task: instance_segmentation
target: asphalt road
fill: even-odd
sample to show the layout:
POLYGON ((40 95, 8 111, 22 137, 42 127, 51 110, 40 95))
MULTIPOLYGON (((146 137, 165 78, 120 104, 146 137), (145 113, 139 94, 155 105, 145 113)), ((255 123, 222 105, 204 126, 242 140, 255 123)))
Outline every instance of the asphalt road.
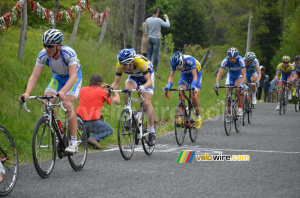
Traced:
POLYGON ((289 105, 286 114, 280 116, 275 109, 276 104, 259 103, 254 111, 253 124, 247 124, 238 135, 234 130, 230 136, 225 136, 223 122, 221 117, 206 121, 196 142, 192 144, 187 135, 183 146, 179 147, 176 143, 174 133, 170 133, 157 139, 157 143, 154 153, 150 156, 145 155, 140 145, 131 160, 125 161, 122 157, 117 147, 108 148, 108 150, 89 153, 86 165, 82 171, 74 172, 66 159, 60 160, 58 159, 51 176, 46 179, 40 178, 36 172, 33 164, 21 165, 17 183, 13 191, 8 197, 68 197, 72 198, 83 197, 222 197, 300 197, 300 138, 299 121, 300 113, 295 113, 293 105, 289 105), (196 155, 249 155, 250 161, 197 161, 196 155), (197 151, 191 163, 176 163, 181 151, 197 151))

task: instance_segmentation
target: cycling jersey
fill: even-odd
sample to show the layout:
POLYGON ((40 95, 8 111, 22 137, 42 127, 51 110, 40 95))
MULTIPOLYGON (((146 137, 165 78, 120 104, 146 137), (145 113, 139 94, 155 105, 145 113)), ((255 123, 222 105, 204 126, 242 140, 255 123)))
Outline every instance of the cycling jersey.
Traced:
POLYGON ((300 64, 298 67, 295 62, 291 65, 294 67, 295 71, 299 73, 300 71, 300 64))
POLYGON ((55 75, 63 75, 61 76, 68 75, 69 73, 69 71, 68 66, 72 65, 77 64, 77 68, 78 74, 81 70, 81 66, 79 63, 79 61, 75 52, 73 49, 67 46, 63 46, 60 48, 61 56, 58 60, 56 60, 52 57, 48 57, 46 50, 44 49, 39 53, 36 61, 36 65, 39 66, 43 67, 45 63, 49 68, 50 68, 54 76, 55 75))
POLYGON ((284 68, 283 63, 280 63, 277 67, 277 73, 280 73, 280 71, 282 75, 289 76, 294 73, 295 73, 295 70, 291 63, 290 62, 286 68, 285 66, 284 68))
POLYGON ((232 77, 236 78, 240 76, 241 74, 241 69, 244 68, 245 68, 245 62, 243 58, 241 56, 237 56, 236 62, 234 63, 230 63, 229 58, 229 57, 224 58, 222 62, 220 67, 224 69, 227 67, 228 67, 228 74, 232 77))
POLYGON ((130 70, 128 71, 123 71, 122 67, 120 63, 121 62, 117 62, 116 71, 116 75, 121 76, 123 72, 124 72, 131 75, 132 76, 139 77, 143 76, 149 72, 150 72, 153 70, 153 66, 151 62, 145 57, 141 55, 137 55, 135 59, 134 60, 134 64, 130 70))
POLYGON ((256 58, 247 66, 245 63, 246 71, 246 78, 248 83, 252 82, 250 80, 250 79, 252 76, 253 75, 257 75, 257 69, 255 69, 259 67, 259 62, 256 58))

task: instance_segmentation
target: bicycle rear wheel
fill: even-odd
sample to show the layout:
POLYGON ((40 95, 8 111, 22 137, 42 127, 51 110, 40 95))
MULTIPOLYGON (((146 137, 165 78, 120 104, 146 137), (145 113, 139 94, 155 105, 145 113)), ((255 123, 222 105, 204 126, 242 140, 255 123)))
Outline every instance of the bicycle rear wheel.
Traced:
POLYGON ((201 129, 197 129, 195 128, 196 120, 196 112, 193 106, 191 104, 190 109, 190 119, 188 129, 189 127, 189 133, 191 141, 194 142, 196 141, 198 133, 200 130, 201 129))
POLYGON ((186 112, 185 105, 180 103, 179 103, 176 109, 175 114, 175 118, 174 122, 175 128, 175 135, 177 143, 180 147, 183 144, 186 132, 186 112))
POLYGON ((1 169, 3 165, 3 168, 5 172, 4 177, 1 183, 0 184, 0 196, 4 196, 9 194, 11 192, 15 185, 17 180, 18 172, 19 167, 18 160, 17 150, 14 142, 13 139, 9 133, 4 127, 0 126, 0 138, 1 142, 0 147, 0 160, 1 164, 0 165, 0 169, 1 169))
POLYGON ((129 160, 132 156, 134 152, 135 142, 135 133, 132 121, 130 117, 130 113, 128 109, 123 109, 120 115, 118 125, 118 142, 121 154, 125 160, 129 160))
POLYGON ((242 120, 242 116, 238 116, 236 110, 237 109, 236 106, 238 104, 236 104, 233 109, 232 112, 233 110, 233 118, 235 126, 236 132, 239 133, 241 129, 242 120))
POLYGON ((68 154, 68 159, 72 168, 76 171, 80 171, 84 167, 87 157, 88 147, 87 134, 83 119, 77 113, 77 140, 78 152, 75 154, 68 154))
POLYGON ((231 99, 227 98, 226 99, 224 111, 224 122, 225 132, 227 136, 229 136, 231 132, 232 123, 232 119, 231 104, 229 104, 231 101, 231 99))
POLYGON ((252 95, 250 96, 248 96, 249 102, 248 100, 247 107, 247 116, 248 124, 251 124, 252 118, 252 112, 254 108, 254 105, 252 103, 252 95))
POLYGON ((242 125, 245 126, 245 119, 247 118, 245 118, 247 114, 248 110, 247 109, 248 98, 248 94, 246 93, 244 94, 243 105, 243 112, 242 121, 242 125))
MULTIPOLYGON (((155 146, 155 144, 151 146, 148 144, 149 140, 149 129, 148 131, 149 124, 148 119, 146 115, 145 109, 144 108, 143 117, 142 115, 143 122, 142 126, 143 126, 142 128, 143 132, 142 130, 143 135, 142 140, 142 144, 144 151, 147 155, 151 155, 153 153, 155 146)), ((157 128, 154 125, 155 129, 157 128)))
POLYGON ((54 168, 56 157, 56 143, 55 134, 50 125, 48 118, 44 116, 40 118, 39 119, 36 124, 34 129, 32 141, 32 149, 34 165, 37 172, 42 178, 46 178, 50 176, 51 173, 54 168))

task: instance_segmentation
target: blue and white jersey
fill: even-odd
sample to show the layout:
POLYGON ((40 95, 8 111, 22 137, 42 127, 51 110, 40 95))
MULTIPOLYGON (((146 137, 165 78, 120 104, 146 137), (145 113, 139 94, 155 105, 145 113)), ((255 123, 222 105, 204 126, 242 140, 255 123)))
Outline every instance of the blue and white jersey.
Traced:
MULTIPOLYGON (((259 62, 255 57, 254 62, 253 60, 249 66, 245 65, 246 69, 246 71, 247 75, 254 74, 257 70, 255 69, 259 67, 259 62)), ((245 58, 244 59, 245 61, 245 58)))
MULTIPOLYGON (((183 55, 184 66, 183 64, 184 70, 183 69, 182 73, 187 76, 192 76, 192 69, 196 69, 198 76, 200 72, 201 75, 201 66, 200 62, 193 57, 189 55, 183 55)), ((172 65, 170 71, 175 71, 172 67, 172 65)))
POLYGON ((291 65, 294 67, 295 71, 300 72, 300 66, 297 66, 295 62, 291 65))
POLYGON ((60 50, 61 54, 61 57, 57 60, 51 57, 48 57, 46 50, 44 49, 39 53, 36 61, 36 65, 39 66, 43 67, 45 63, 49 68, 50 68, 54 76, 55 75, 60 75, 64 76, 69 74, 69 70, 68 66, 72 65, 77 64, 77 71, 80 72, 81 70, 81 65, 79 64, 79 60, 77 59, 77 55, 73 49, 67 46, 62 46, 60 50))
POLYGON ((230 76, 237 77, 241 75, 241 69, 244 68, 245 68, 245 63, 244 59, 240 56, 237 56, 236 62, 232 64, 231 62, 230 64, 229 57, 224 58, 222 62, 220 67, 224 69, 227 67, 228 67, 228 72, 230 76))

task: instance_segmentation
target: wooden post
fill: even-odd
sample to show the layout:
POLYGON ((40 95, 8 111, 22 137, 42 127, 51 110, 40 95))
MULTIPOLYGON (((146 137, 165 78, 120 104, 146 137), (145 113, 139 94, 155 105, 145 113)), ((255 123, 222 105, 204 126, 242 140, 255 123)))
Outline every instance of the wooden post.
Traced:
POLYGON ((210 50, 209 48, 208 48, 205 53, 205 54, 200 62, 201 66, 202 65, 210 50))
POLYGON ((109 14, 110 13, 106 10, 110 10, 107 6, 105 13, 106 11, 106 18, 103 19, 103 23, 101 31, 100 37, 98 41, 98 47, 102 44, 105 34, 107 27, 108 20, 109 14))
POLYGON ((248 53, 251 49, 251 39, 252 35, 250 34, 252 34, 251 27, 252 29, 251 25, 252 15, 252 10, 249 10, 249 15, 248 28, 247 43, 246 53, 247 51, 248 53))
POLYGON ((135 9, 134 20, 133 37, 132 42, 132 46, 137 52, 140 51, 141 47, 142 33, 141 29, 144 17, 145 17, 145 0, 135 0, 135 9))
POLYGON ((19 45, 18 56, 19 60, 22 60, 24 55, 25 46, 27 31, 27 22, 28 24, 27 19, 27 0, 25 0, 24 5, 23 3, 22 14, 22 21, 21 32, 19 45))
POLYGON ((55 0, 54 9, 54 22, 51 27, 53 29, 55 29, 56 25, 56 21, 57 13, 59 6, 59 0, 55 0))
POLYGON ((187 53, 186 52, 186 50, 187 44, 184 44, 183 50, 183 54, 187 53))
POLYGON ((77 33, 78 27, 80 20, 81 15, 81 11, 79 9, 78 15, 75 22, 73 29, 71 40, 71 46, 73 46, 74 45, 77 33))
POLYGON ((217 51, 213 52, 214 51, 211 51, 207 59, 207 60, 202 68, 202 70, 205 69, 208 63, 213 56, 217 51))

